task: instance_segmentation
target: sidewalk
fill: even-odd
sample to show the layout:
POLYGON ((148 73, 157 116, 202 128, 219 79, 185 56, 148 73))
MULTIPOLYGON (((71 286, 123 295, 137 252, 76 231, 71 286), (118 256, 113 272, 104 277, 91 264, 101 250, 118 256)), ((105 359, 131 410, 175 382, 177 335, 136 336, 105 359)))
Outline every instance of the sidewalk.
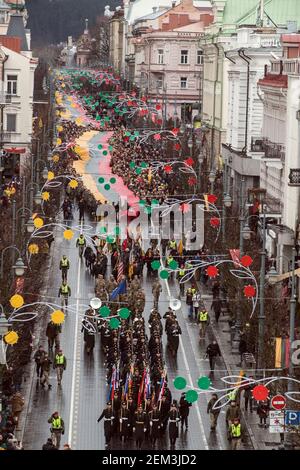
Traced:
MULTIPOLYGON (((247 374, 256 376, 254 370, 248 370, 240 366, 240 357, 239 353, 232 353, 231 340, 231 331, 228 323, 229 317, 227 314, 222 313, 219 320, 219 324, 215 323, 214 314, 211 310, 212 296, 210 288, 197 281, 198 286, 199 285, 203 300, 211 319, 210 325, 216 340, 219 345, 224 362, 228 371, 228 375, 239 375, 239 373, 242 369, 247 374)), ((254 449, 257 450, 271 450, 281 445, 279 434, 271 434, 268 429, 258 427, 259 419, 255 408, 251 414, 250 411, 246 412, 244 408, 244 401, 242 393, 241 406, 241 411, 243 419, 254 449)))

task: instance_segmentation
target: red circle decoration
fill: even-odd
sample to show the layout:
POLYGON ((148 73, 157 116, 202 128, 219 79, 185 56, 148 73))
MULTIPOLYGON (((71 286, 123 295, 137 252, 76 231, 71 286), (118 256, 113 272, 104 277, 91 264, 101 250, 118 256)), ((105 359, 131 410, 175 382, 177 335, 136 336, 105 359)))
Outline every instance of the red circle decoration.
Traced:
POLYGON ((172 166, 170 165, 165 165, 164 169, 166 173, 171 173, 172 171, 172 166))
POLYGON ((217 196, 213 195, 214 194, 209 194, 207 197, 208 202, 214 204, 217 200, 217 196))
POLYGON ((241 264, 245 267, 249 267, 253 262, 253 260, 250 256, 247 255, 243 256, 240 260, 241 264))
POLYGON ((141 101, 146 102, 147 100, 147 98, 146 97, 143 97, 142 96, 141 101))
POLYGON ((197 179, 194 177, 190 177, 188 180, 188 184, 191 186, 193 186, 197 184, 197 179))
POLYGON ((218 276, 219 272, 218 268, 215 266, 210 266, 206 269, 207 275, 211 278, 213 278, 218 276))
POLYGON ((157 133, 157 134, 154 135, 154 139, 158 141, 159 140, 161 140, 161 135, 157 133))
POLYGON ((220 219, 216 217, 214 217, 210 219, 210 225, 215 228, 215 227, 219 227, 220 225, 220 219))
POLYGON ((176 151, 179 151, 181 149, 181 145, 178 143, 176 143, 174 147, 176 151))
POLYGON ((250 298, 254 297, 256 293, 256 291, 255 287, 251 285, 248 285, 244 287, 244 293, 245 297, 250 298))
POLYGON ((269 391, 267 387, 263 385, 258 385, 254 387, 252 391, 253 398, 258 401, 263 401, 267 399, 269 394, 269 391))
POLYGON ((179 128, 174 128, 172 131, 173 134, 176 135, 179 133, 179 128))
POLYGON ((127 136, 126 135, 123 139, 124 142, 128 142, 129 141, 129 137, 127 136))
POLYGON ((159 126, 162 124, 162 120, 161 119, 157 119, 156 121, 159 126))
POLYGON ((161 106, 160 105, 156 105, 155 109, 158 111, 161 110, 161 106))
POLYGON ((189 158, 185 160, 184 163, 189 166, 193 166, 194 162, 195 161, 191 158, 189 158))
POLYGON ((188 213, 190 210, 190 205, 186 203, 184 203, 180 205, 179 210, 183 211, 181 212, 184 213, 188 213))

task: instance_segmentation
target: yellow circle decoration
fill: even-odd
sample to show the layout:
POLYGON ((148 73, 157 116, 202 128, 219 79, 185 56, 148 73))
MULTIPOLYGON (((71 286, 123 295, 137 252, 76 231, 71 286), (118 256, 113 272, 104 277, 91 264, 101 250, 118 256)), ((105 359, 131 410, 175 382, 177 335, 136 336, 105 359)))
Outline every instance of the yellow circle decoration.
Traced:
POLYGON ((40 217, 36 217, 34 220, 34 225, 37 229, 41 228, 44 224, 43 218, 42 220, 40 217))
POLYGON ((56 163, 58 162, 60 158, 59 155, 54 155, 52 158, 53 162, 56 163))
POLYGON ((50 193, 48 191, 44 191, 42 194, 42 199, 45 201, 49 201, 50 197, 50 193))
POLYGON ((78 117, 80 118, 77 118, 75 122, 76 122, 77 125, 81 125, 83 122, 82 118, 78 117))
POLYGON ((62 144, 62 140, 59 138, 58 137, 56 143, 58 146, 62 144))
POLYGON ((60 111, 58 109, 56 112, 57 117, 58 116, 60 116, 60 111))
POLYGON ((12 196, 13 195, 17 192, 16 191, 15 187, 11 187, 10 191, 12 196))
POLYGON ((9 331, 4 337, 5 342, 10 345, 13 345, 17 343, 19 339, 17 332, 13 331, 9 331))
POLYGON ((77 181, 73 179, 73 181, 72 179, 69 183, 70 188, 75 189, 78 187, 78 183, 77 181))
POLYGON ((48 181, 54 179, 55 176, 53 172, 52 171, 48 171, 48 179, 47 177, 48 181))
POLYGON ((63 131, 63 127, 59 125, 58 127, 57 125, 57 130, 58 132, 62 132, 63 131))
POLYGON ((62 324, 64 322, 65 318, 65 317, 64 313, 60 310, 55 310, 51 315, 51 319, 53 323, 58 324, 62 324))
POLYGON ((70 229, 68 229, 64 231, 64 235, 63 233, 65 239, 67 240, 71 240, 73 238, 74 234, 74 232, 70 229))
POLYGON ((38 254, 39 252, 39 246, 37 244, 33 243, 28 246, 28 250, 30 254, 38 254))
POLYGON ((18 294, 14 294, 10 299, 10 303, 13 308, 19 308, 23 306, 24 304, 24 300, 22 296, 18 294))

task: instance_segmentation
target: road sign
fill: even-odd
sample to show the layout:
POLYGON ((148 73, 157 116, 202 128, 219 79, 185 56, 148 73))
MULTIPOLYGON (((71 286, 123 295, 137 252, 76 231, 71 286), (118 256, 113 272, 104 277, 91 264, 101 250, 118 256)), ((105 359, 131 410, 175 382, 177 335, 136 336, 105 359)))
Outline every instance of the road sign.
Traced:
POLYGON ((285 413, 285 424, 288 426, 299 426, 300 424, 300 411, 295 411, 287 410, 285 413))
POLYGON ((284 432, 285 420, 285 412, 283 411, 270 411, 269 415, 270 419, 270 423, 269 430, 270 433, 282 433, 284 432))
POLYGON ((271 400, 271 406, 276 410, 281 410, 285 408, 286 406, 286 400, 284 396, 282 395, 275 395, 271 400))

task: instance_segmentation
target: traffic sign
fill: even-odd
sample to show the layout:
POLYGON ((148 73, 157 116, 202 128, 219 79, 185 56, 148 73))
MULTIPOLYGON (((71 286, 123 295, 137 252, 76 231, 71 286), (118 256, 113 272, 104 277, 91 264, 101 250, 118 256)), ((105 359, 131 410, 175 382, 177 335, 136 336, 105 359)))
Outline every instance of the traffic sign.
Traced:
POLYGON ((270 419, 270 423, 269 430, 270 433, 283 433, 285 429, 285 412, 283 411, 270 411, 269 415, 270 419))
POLYGON ((287 410, 285 413, 285 423, 286 425, 295 426, 299 426, 300 424, 300 411, 295 411, 287 410))
POLYGON ((282 395, 275 395, 271 400, 271 406, 276 410, 281 410, 285 408, 286 406, 286 398, 282 395))

